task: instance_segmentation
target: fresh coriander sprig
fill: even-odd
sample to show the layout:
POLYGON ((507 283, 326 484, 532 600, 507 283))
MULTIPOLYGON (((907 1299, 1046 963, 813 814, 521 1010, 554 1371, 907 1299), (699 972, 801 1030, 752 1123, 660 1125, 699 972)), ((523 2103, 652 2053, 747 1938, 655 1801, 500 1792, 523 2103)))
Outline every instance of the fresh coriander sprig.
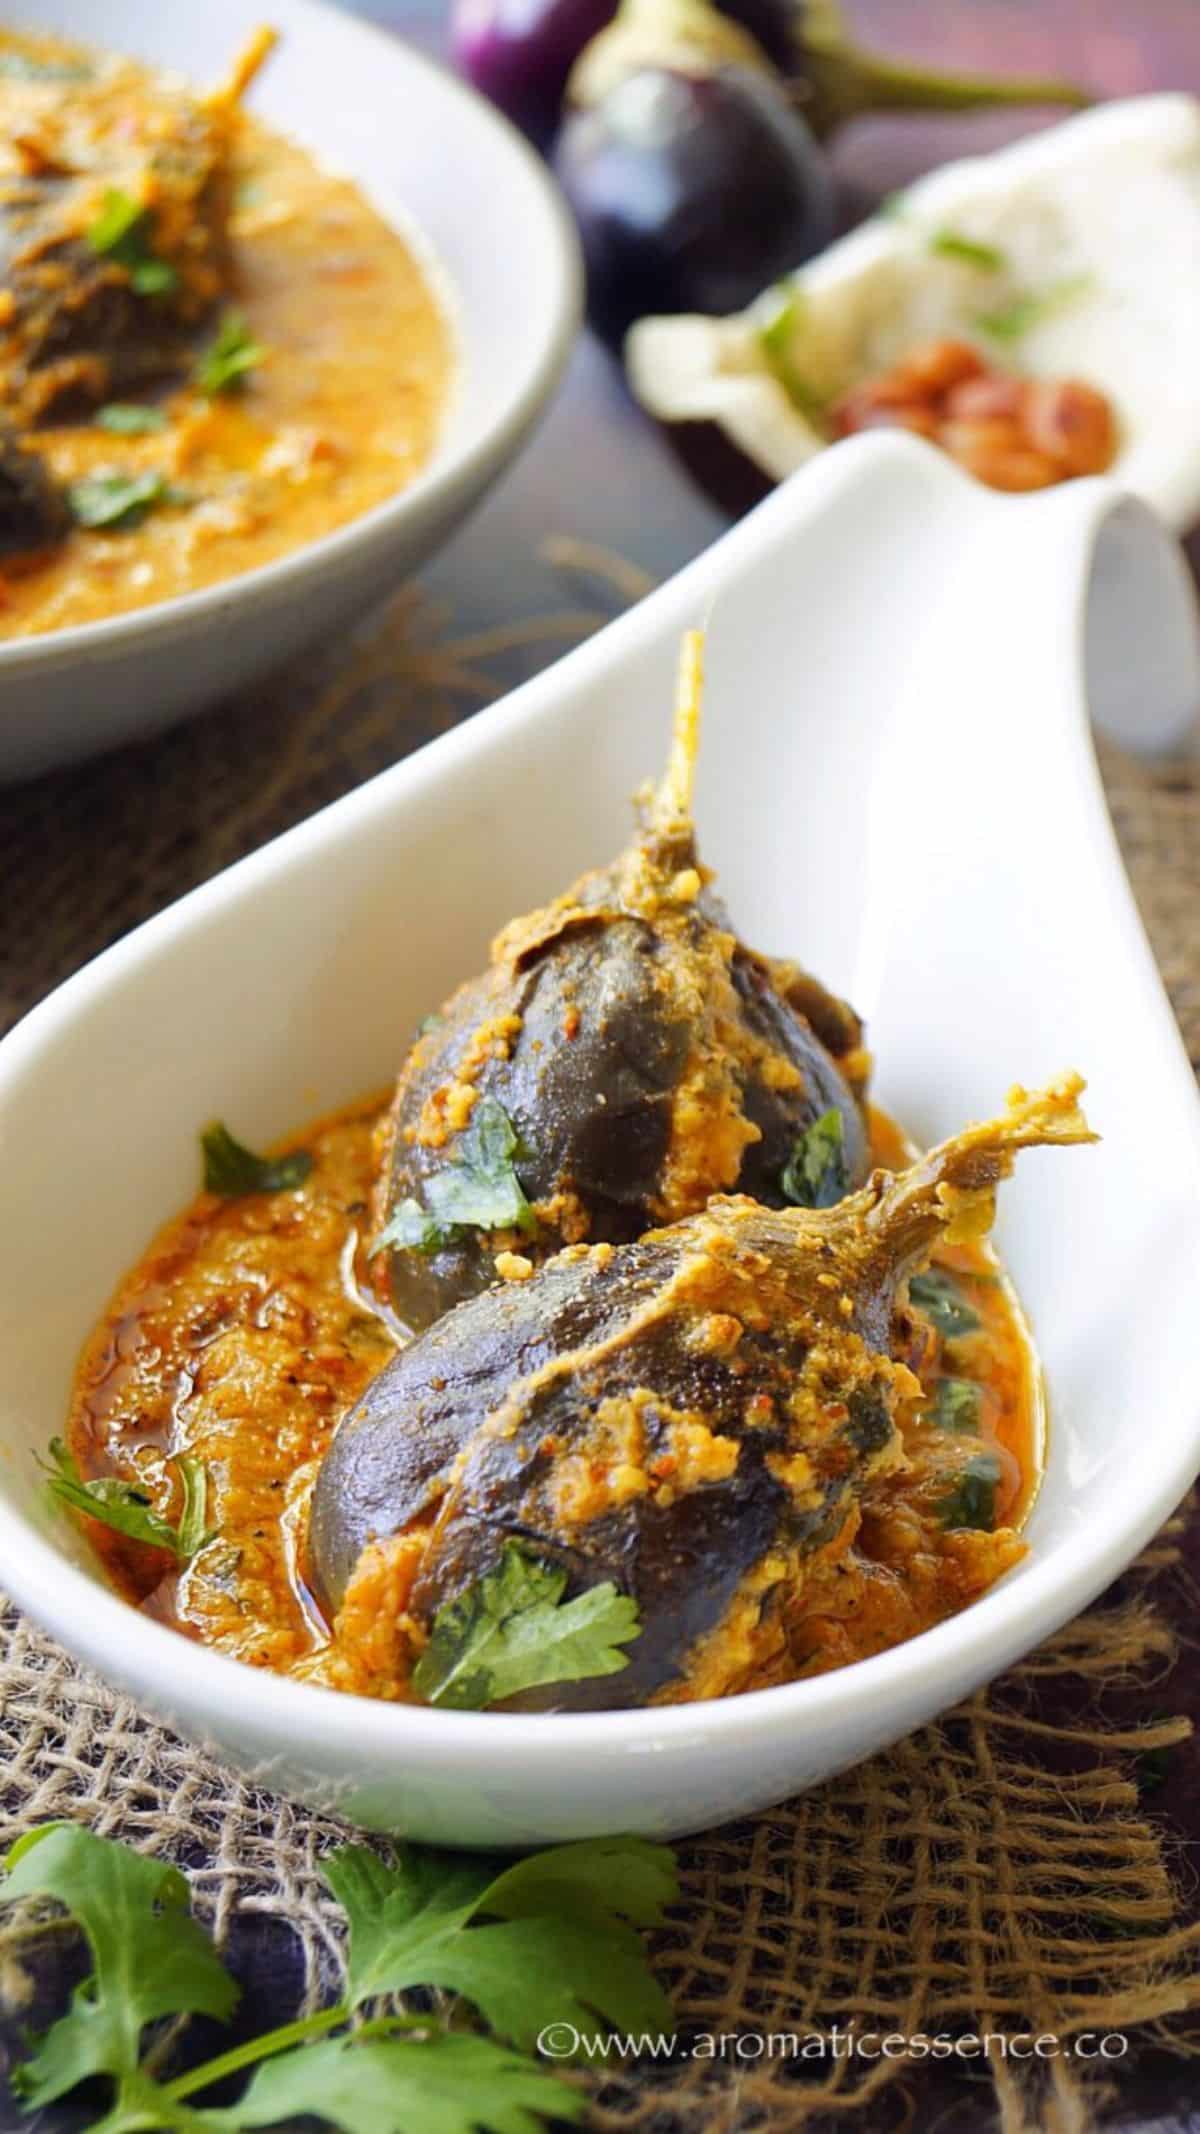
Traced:
POLYGON ((972 238, 955 228, 943 227, 934 233, 929 240, 929 250, 936 256, 944 257, 984 272, 999 272, 1007 265, 1007 256, 1003 250, 992 244, 972 238))
POLYGON ((130 530, 140 524, 151 510, 161 506, 185 501, 183 493, 174 487, 160 470, 149 469, 138 472, 104 471, 80 477, 68 486, 67 499, 74 521, 85 529, 130 530))
POLYGON ((413 1688, 423 1701, 457 1709, 480 1709, 531 1688, 610 1675, 628 1666, 628 1656, 619 1649, 640 1634, 637 1604, 608 1581, 563 1602, 567 1574, 560 1567, 540 1561, 509 1541, 494 1568, 437 1611, 428 1644, 413 1673, 413 1688))
POLYGON ((9 1854, 0 1903, 48 1897, 62 1904, 87 1937, 93 1969, 65 2014, 37 2039, 13 2079, 22 2106, 31 2111, 67 2095, 82 2082, 107 2078, 113 2101, 92 2134, 136 2134, 156 2128, 194 2134, 230 2134, 311 2115, 348 2134, 534 2134, 534 2119, 578 2119, 585 2099, 527 2056, 541 2027, 557 2021, 579 2032, 581 2050, 608 2030, 660 2032, 670 2027, 670 2006, 648 1967, 638 1930, 658 1923, 678 1888, 671 1851, 634 1838, 582 1841, 507 1864, 415 1846, 399 1848, 391 1862, 360 1844, 336 1848, 321 1869, 348 1922, 347 1991, 338 2003, 240 2044, 165 2082, 152 2073, 164 2019, 193 2013, 229 2020, 238 1987, 188 1910, 188 1884, 175 1868, 65 1823, 31 1832, 9 1854), (414 1987, 442 1987, 470 2003, 496 2036, 450 2031, 438 2014, 396 2014, 351 2022, 362 2003, 414 1987), (237 2103, 220 2109, 190 2101, 247 2070, 252 2078, 237 2103))
POLYGON ((229 1198, 240 1197, 251 1193, 293 1190, 305 1182, 313 1169, 313 1157, 307 1150, 297 1149, 276 1157, 261 1157, 237 1140, 222 1122, 216 1120, 200 1136, 204 1165, 204 1190, 229 1198))
POLYGON ((931 1266, 910 1277, 908 1292, 910 1300, 930 1321, 938 1333, 948 1340, 959 1339, 978 1330, 982 1322, 967 1298, 958 1280, 946 1269, 938 1266, 931 1266))
POLYGON ((844 1123, 840 1112, 835 1106, 823 1113, 798 1136, 780 1178, 780 1187, 786 1199, 794 1205, 816 1209, 832 1207, 844 1197, 849 1183, 844 1147, 844 1123))
POLYGON ((135 294, 150 296, 170 293, 178 286, 179 276, 174 264, 155 255, 150 240, 150 215, 143 205, 119 188, 109 188, 104 195, 99 212, 85 232, 86 240, 92 251, 113 261, 127 272, 135 294))
POLYGON ((167 425, 167 416, 162 408, 149 404, 112 402, 99 407, 95 419, 97 425, 112 434, 123 435, 151 434, 162 431, 167 425))
POLYGON ((183 1452, 171 1460, 181 1485, 182 1503, 177 1525, 155 1510, 149 1493, 139 1485, 110 1475, 84 1480, 74 1457, 61 1436, 50 1440, 49 1460, 38 1460, 48 1477, 47 1488, 54 1499, 131 1539, 172 1552, 182 1562, 188 1562, 213 1536, 207 1520, 208 1474, 203 1462, 183 1452))
POLYGON ((937 1380, 926 1412, 931 1423, 937 1428, 953 1433, 972 1433, 978 1431, 980 1414, 980 1388, 976 1381, 946 1374, 937 1380))
POLYGON ((825 419, 825 408, 820 395, 806 380, 797 368, 795 350, 806 311, 804 295, 792 282, 785 280, 774 287, 775 308, 758 329, 758 345, 767 365, 798 411, 815 427, 820 429, 825 419))
POLYGON ((237 2000, 237 1988, 189 1910, 189 1885, 177 1868, 60 1821, 44 1825, 17 1841, 8 1854, 0 1902, 38 1896, 61 1902, 85 1933, 93 1969, 68 2009, 35 2044, 34 2053, 15 2070, 12 2083, 25 2109, 38 2109, 58 2099, 92 2075, 106 2075, 116 2081, 119 2105, 142 2079, 139 2059, 142 2031, 165 2017, 198 2012, 227 2021, 237 2000))
POLYGON ((975 314, 973 322, 977 329, 993 340, 1006 344, 1014 344, 1035 328, 1087 294, 1093 288, 1093 276, 1084 274, 1063 278, 1039 290, 1017 292, 1006 301, 991 309, 975 314))
POLYGON ((965 1465, 951 1489, 938 1501, 937 1509, 942 1525, 947 1528, 993 1531, 995 1524, 997 1490, 1002 1477, 1001 1461, 993 1451, 984 1450, 972 1457, 965 1465))
POLYGON ((536 1220, 517 1173, 516 1164, 523 1153, 521 1141, 505 1109, 493 1095, 478 1097, 467 1128, 458 1137, 456 1149, 449 1162, 425 1182, 425 1206, 410 1197, 401 1202, 373 1244, 372 1256, 387 1248, 411 1248, 428 1254, 442 1249, 465 1230, 495 1231, 515 1228, 530 1236, 536 1231, 536 1220))
POLYGON ((251 372, 264 360, 266 351, 254 338, 246 321, 240 313, 230 311, 222 318, 215 337, 198 361, 194 374, 201 391, 210 398, 242 390, 251 372))

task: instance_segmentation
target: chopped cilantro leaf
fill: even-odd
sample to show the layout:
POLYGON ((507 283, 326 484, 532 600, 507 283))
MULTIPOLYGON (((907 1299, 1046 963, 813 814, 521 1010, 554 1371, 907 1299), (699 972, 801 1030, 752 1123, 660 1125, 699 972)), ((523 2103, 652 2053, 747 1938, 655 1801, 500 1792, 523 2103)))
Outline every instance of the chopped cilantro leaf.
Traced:
POLYGON ((386 1249, 409 1249, 431 1254, 443 1248, 453 1234, 444 1230, 432 1215, 410 1196, 399 1203, 371 1248, 371 1257, 386 1249))
POLYGON ((1092 286, 1093 278, 1088 274, 1061 279, 1040 291, 1020 292, 996 308, 975 314, 973 323, 982 332, 994 340, 1006 343, 1015 342, 1063 308, 1086 294, 1092 286))
POLYGON ((113 472, 83 476, 69 485, 67 492, 69 507, 77 524, 90 529, 128 530, 140 524, 150 510, 162 504, 180 500, 160 471, 149 470, 136 474, 113 472))
POLYGON ((99 213, 85 232, 87 243, 93 251, 112 260, 129 274, 131 284, 137 294, 150 295, 168 293, 177 286, 179 277, 175 266, 154 254, 149 239, 149 213, 138 201, 120 189, 109 187, 104 196, 99 213))
POLYGON ((982 1325, 979 1317, 970 1305, 955 1277, 941 1267, 932 1266, 909 1278, 909 1299, 931 1322, 937 1331, 947 1339, 955 1339, 976 1331, 982 1325))
POLYGON ((262 362, 265 351, 254 339, 244 318, 238 312, 229 312, 222 318, 215 338, 199 359, 195 372, 196 382, 209 398, 241 389, 249 373, 262 362))
POLYGON ((766 363, 798 411, 818 428, 825 414, 821 396, 799 373, 795 358, 796 336, 804 316, 804 300, 800 291, 788 280, 776 285, 777 308, 758 330, 758 344, 766 363))
POLYGON ((132 287, 139 295, 150 295, 167 293, 176 287, 178 279, 177 270, 167 261, 152 257, 132 261, 129 268, 132 287))
POLYGON ((113 434, 128 435, 147 434, 165 429, 167 419, 164 411, 155 406, 130 403, 113 402, 100 407, 95 418, 98 426, 113 434))
POLYGON ((138 1485, 116 1477, 104 1476, 85 1481, 71 1452, 61 1437, 54 1437, 49 1446, 50 1460, 38 1462, 48 1475, 48 1491, 57 1500, 125 1536, 148 1545, 168 1550, 182 1561, 189 1561, 212 1536, 206 1522, 208 1479, 204 1464, 191 1455, 181 1453, 173 1461, 181 1486, 183 1501, 178 1527, 155 1510, 148 1492, 138 1485))
POLYGON ((237 1140, 219 1120, 206 1128, 200 1137, 204 1160, 204 1190, 230 1198, 252 1193, 286 1191, 301 1186, 312 1172, 313 1158, 307 1150, 297 1149, 277 1157, 259 1157, 237 1140))
POLYGON ((993 1531, 995 1523, 995 1502, 1001 1471, 999 1459, 992 1452, 980 1452, 967 1463, 952 1490, 939 1500, 937 1508, 942 1525, 947 1528, 993 1531))
POLYGON ((953 228, 942 228, 930 238, 929 249, 936 255, 954 260, 982 271, 993 272, 1002 270, 1007 265, 1007 256, 999 247, 969 237, 953 228))
POLYGON ((109 188, 105 193, 99 214, 86 230, 87 240, 92 250, 99 254, 114 253, 144 221, 145 209, 132 197, 119 189, 109 188))
POLYGON ((814 1209, 831 1207, 841 1200, 847 1191, 848 1181, 844 1149, 844 1123, 839 1109, 831 1108, 814 1120, 797 1138, 790 1157, 781 1174, 780 1187, 787 1200, 795 1205, 814 1209))
POLYGON ((439 1610, 426 1648, 413 1674, 413 1688, 424 1701, 458 1709, 480 1709, 529 1688, 617 1673, 629 1663, 618 1647, 640 1634, 636 1604, 610 1582, 590 1588, 565 1603, 566 1572, 535 1559, 509 1541, 496 1567, 439 1610))
POLYGON ((937 1428, 956 1433, 969 1433, 978 1430, 980 1409, 980 1389, 974 1381, 954 1376, 943 1376, 936 1381, 931 1402, 926 1411, 929 1419, 937 1428))
POLYGON ((415 1249, 429 1254, 441 1249, 466 1228, 488 1232, 516 1228, 531 1236, 537 1226, 514 1165, 522 1153, 519 1137, 502 1105, 491 1094, 478 1098, 467 1129, 459 1136, 452 1159, 425 1182, 425 1208, 410 1196, 400 1203, 372 1247, 373 1254, 389 1248, 415 1249))

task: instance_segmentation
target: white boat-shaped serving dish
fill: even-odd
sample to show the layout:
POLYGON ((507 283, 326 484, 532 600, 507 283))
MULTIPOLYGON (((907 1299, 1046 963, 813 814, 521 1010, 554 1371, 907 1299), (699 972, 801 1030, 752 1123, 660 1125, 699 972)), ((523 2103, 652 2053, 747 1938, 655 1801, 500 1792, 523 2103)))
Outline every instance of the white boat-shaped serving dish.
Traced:
POLYGON ((1184 1492, 1200 1459, 1200 1362, 1193 1329, 1200 1276, 1200 1115, 1190 1073, 1122 872, 1092 753, 1087 710, 1167 740, 1200 688, 1191 590, 1176 551, 1148 514, 1103 483, 1081 483, 1031 499, 998 500, 914 441, 876 435, 823 457, 663 589, 533 682, 182 901, 73 978, 0 1044, 0 1565, 17 1599, 87 1664, 263 1785, 432 1842, 519 1844, 613 1831, 681 1832, 759 1809, 881 1748, 993 1675, 1086 1604, 1147 1540, 1184 1492), (355 1700, 243 1667, 142 1616, 107 1589, 71 1527, 48 1507, 35 1456, 61 1426, 78 1347, 122 1272, 196 1185, 196 1129, 219 1112, 256 1143, 387 1081, 416 1019, 480 961, 492 930, 619 846, 631 789, 663 760, 679 632, 709 619, 708 711, 698 798, 700 836, 747 939, 801 957, 867 1014, 881 1100, 924 1141, 994 1108, 1010 1085, 1080 1066, 1101 1146, 1027 1157, 1002 1199, 999 1240, 1029 1310, 1049 1382, 1048 1470, 1028 1526, 1029 1557, 973 1607, 920 1638, 844 1671, 722 1702, 575 1716, 456 1713, 355 1700))

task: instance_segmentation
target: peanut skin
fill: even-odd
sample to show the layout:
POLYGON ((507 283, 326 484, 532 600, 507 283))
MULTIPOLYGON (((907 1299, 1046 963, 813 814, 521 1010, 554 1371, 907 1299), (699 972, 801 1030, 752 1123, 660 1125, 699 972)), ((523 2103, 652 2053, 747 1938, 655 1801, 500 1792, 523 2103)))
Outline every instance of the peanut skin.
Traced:
POLYGON ((1034 449, 1050 458, 1068 475, 1080 476, 1103 471, 1111 463, 1115 450, 1115 430, 1109 402, 1096 389, 1080 381, 1070 379, 1059 381, 1032 381, 1027 388, 1024 410, 1025 432, 1034 449))
POLYGON ((920 345, 897 365, 894 373, 921 396, 938 397, 959 384, 982 375, 985 369, 984 359, 972 345, 963 341, 947 338, 920 345))
POLYGON ((962 467, 990 487, 1013 492, 1038 489, 1078 476, 1101 472, 1112 463, 1117 443, 1115 419, 1107 398, 1095 388, 1079 380, 1028 379, 989 368, 979 351, 965 341, 943 338, 919 345, 889 369, 852 387, 832 409, 832 430, 839 438, 872 427, 901 427, 935 442, 962 467))

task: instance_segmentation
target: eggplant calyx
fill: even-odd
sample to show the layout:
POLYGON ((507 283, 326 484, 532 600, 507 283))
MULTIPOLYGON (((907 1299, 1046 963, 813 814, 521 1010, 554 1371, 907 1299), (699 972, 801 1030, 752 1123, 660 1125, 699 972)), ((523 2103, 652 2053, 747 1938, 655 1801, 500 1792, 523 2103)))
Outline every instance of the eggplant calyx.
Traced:
POLYGON ((941 72, 894 61, 858 46, 846 33, 840 9, 829 0, 805 0, 801 29, 804 116, 818 138, 826 138, 841 125, 858 116, 879 110, 958 111, 987 107, 1046 105, 1085 108, 1095 100, 1084 87, 1059 78, 999 77, 941 72))
POLYGON ((693 76, 706 76, 733 64, 775 77, 775 71, 765 52, 750 32, 705 0, 623 0, 612 22, 591 40, 577 60, 567 81, 566 100, 567 108, 590 109, 598 104, 629 75, 651 69, 662 69, 693 76))

